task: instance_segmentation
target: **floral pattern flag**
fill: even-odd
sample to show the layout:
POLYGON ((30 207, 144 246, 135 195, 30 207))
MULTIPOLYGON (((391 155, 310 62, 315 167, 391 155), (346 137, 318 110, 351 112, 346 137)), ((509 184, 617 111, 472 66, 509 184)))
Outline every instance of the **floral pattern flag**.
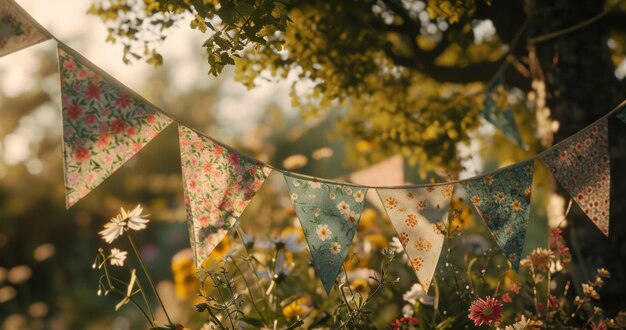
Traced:
POLYGON ((377 189, 379 196, 396 231, 413 268, 424 290, 428 291, 442 249, 444 238, 443 232, 448 215, 451 197, 453 192, 453 185, 442 185, 422 188, 404 189, 377 189))
POLYGON ((36 44, 48 39, 48 37, 38 29, 33 19, 26 14, 23 14, 23 10, 12 0, 0 0, 0 57, 36 44))
POLYGON ((484 105, 481 114, 487 121, 503 132, 505 136, 518 145, 526 149, 526 147, 521 138, 515 120, 513 111, 511 107, 502 108, 502 107, 498 105, 498 100, 499 95, 503 94, 504 85, 501 81, 497 81, 494 86, 489 88, 486 94, 484 105))
POLYGON ((313 265, 322 282, 327 294, 330 292, 354 238, 361 214, 367 189, 336 184, 325 183, 284 175, 296 213, 304 230, 305 237, 312 255, 313 265))
POLYGON ((551 150, 539 157, 550 170, 560 184, 572 197, 589 218, 601 231, 604 235, 609 236, 610 164, 608 146, 608 122, 606 118, 576 135, 565 143, 554 146, 551 150))
POLYGON ((116 85, 92 68, 92 64, 82 61, 60 48, 58 50, 61 81, 63 127, 63 142, 66 195, 66 207, 70 207, 100 184, 140 150, 162 130, 170 124, 172 120, 156 111, 147 104, 116 85))
POLYGON ((258 162, 226 148, 184 126, 179 126, 180 147, 184 192, 191 243, 197 267, 201 267, 203 263, 219 243, 227 234, 271 172, 271 169, 258 162))
POLYGON ((462 183, 472 203, 486 223, 498 245, 502 248, 506 257, 511 261, 514 270, 518 271, 526 234, 530 208, 530 203, 532 192, 532 182, 534 171, 534 160, 528 160, 489 175, 478 177, 462 183))

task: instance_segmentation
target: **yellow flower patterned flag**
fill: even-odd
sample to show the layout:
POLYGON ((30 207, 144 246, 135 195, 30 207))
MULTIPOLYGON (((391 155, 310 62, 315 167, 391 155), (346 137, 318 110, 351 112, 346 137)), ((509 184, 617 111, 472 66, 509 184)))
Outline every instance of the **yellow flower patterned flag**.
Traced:
POLYGON ((444 224, 447 219, 454 185, 440 185, 422 188, 400 189, 378 189, 377 192, 396 231, 418 279, 425 291, 429 288, 440 255, 444 240, 444 224))

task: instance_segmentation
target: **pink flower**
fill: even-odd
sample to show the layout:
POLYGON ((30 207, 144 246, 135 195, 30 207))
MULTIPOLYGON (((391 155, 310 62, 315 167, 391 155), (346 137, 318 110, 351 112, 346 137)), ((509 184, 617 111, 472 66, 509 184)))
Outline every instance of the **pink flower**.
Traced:
POLYGON ((76 77, 81 80, 84 79, 88 78, 89 72, 87 69, 83 68, 81 68, 77 73, 76 77))
POLYGON ((474 321, 474 326, 480 326, 484 324, 490 324, 497 321, 502 317, 503 307, 501 303, 497 299, 487 296, 485 301, 481 297, 473 302, 470 307, 469 310, 468 318, 474 321))
POLYGON ((85 93, 85 97, 88 99, 96 100, 100 99, 100 89, 98 85, 94 84, 90 84, 87 88, 86 92, 85 93))
POLYGON ((508 292, 503 294, 502 294, 501 298, 503 303, 511 303, 512 301, 510 294, 508 292))
POLYGON ((126 94, 122 94, 119 98, 114 101, 115 106, 122 108, 120 109, 125 109, 132 104, 133 100, 127 95, 126 94))
POLYGON ((150 114, 146 116, 146 119, 149 124, 154 124, 156 121, 156 119, 154 115, 150 114))
POLYGON ((516 294, 519 294, 521 289, 521 285, 517 282, 512 282, 509 288, 509 290, 512 292, 516 294))
POLYGON ((74 152, 74 156, 75 160, 79 162, 88 161, 90 158, 90 152, 88 148, 77 148, 74 152))
POLYGON ((132 126, 127 129, 127 135, 132 136, 134 136, 136 134, 137 130, 138 129, 134 126, 132 126))
POLYGON ((63 66, 65 70, 70 71, 71 71, 76 68, 76 65, 74 61, 75 60, 69 59, 65 61, 64 60, 63 66))
POLYGON ((118 120, 113 121, 111 125, 111 129, 115 134, 119 134, 123 132, 126 124, 124 120, 122 120, 118 119, 118 120))
POLYGON ((67 116, 71 121, 75 121, 83 114, 83 110, 81 106, 73 104, 68 106, 66 112, 67 112, 67 116))

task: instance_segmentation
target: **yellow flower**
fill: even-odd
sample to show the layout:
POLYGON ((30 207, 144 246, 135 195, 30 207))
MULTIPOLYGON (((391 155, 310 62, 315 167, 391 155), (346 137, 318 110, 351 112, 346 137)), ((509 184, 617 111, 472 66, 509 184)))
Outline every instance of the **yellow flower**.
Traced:
POLYGON ((366 292, 369 288, 369 285, 367 280, 365 279, 359 278, 351 281, 350 286, 351 287, 353 291, 364 294, 362 293, 366 292))
POLYGON ((364 237, 364 241, 369 243, 381 250, 387 247, 388 245, 388 240, 386 236, 380 233, 375 233, 377 234, 371 234, 367 235, 364 237))
POLYGON ((376 223, 377 213, 374 209, 370 208, 366 208, 362 212, 358 227, 358 231, 363 232, 367 231, 373 227, 374 227, 375 223, 376 223))
POLYGON ((171 268, 173 275, 173 279, 177 298, 181 300, 192 300, 196 297, 196 293, 199 288, 199 280, 194 276, 196 272, 193 257, 193 253, 191 249, 183 249, 172 257, 171 268))
POLYGON ((211 268, 211 265, 222 260, 231 250, 232 244, 230 237, 227 234, 221 241, 214 249, 208 257, 201 263, 201 268, 211 268))
POLYGON ((460 228, 466 228, 470 227, 473 223, 473 215, 471 207, 466 203, 455 197, 451 202, 451 209, 459 211, 456 215, 452 220, 451 225, 452 228, 456 228, 458 226, 460 228))
POLYGON ((293 301, 287 305, 282 308, 283 315, 288 319, 291 319, 297 316, 301 318, 305 317, 311 310, 312 302, 311 296, 307 296, 301 297, 293 301))

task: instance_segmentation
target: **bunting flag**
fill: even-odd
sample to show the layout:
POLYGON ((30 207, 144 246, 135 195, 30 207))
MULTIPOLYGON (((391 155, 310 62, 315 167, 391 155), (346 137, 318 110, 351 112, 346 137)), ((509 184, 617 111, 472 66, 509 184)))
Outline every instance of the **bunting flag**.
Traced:
POLYGON ((475 178, 462 184, 466 190, 471 201, 487 225, 498 244, 512 263, 513 269, 518 270, 526 234, 529 215, 532 190, 532 182, 534 170, 534 160, 527 160, 488 175, 475 178))
POLYGON ((66 190, 66 207, 70 207, 100 184, 140 150, 162 130, 170 124, 172 120, 156 111, 147 104, 123 90, 89 63, 69 54, 58 47, 62 100, 64 166, 66 190))
POLYGON ((12 0, 0 0, 0 57, 23 49, 49 39, 42 31, 37 28, 37 24, 12 0))
POLYGON ((185 199, 191 243, 197 266, 200 267, 213 250, 227 234, 271 172, 270 168, 258 162, 236 152, 227 149, 208 138, 200 135, 188 128, 179 125, 180 151, 185 199))
POLYGON ((442 185, 422 188, 406 189, 377 189, 379 196, 396 231, 413 268, 424 290, 428 291, 442 249, 444 238, 443 230, 445 227, 444 223, 447 219, 454 185, 442 185))
POLYGON ((312 255, 313 265, 319 276, 327 293, 329 293, 342 266, 357 229, 367 189, 328 183, 322 183, 312 180, 307 180, 285 174, 285 178, 295 210, 304 231, 305 237, 312 255))
MULTIPOLYGON (((404 183, 404 166, 402 156, 397 155, 362 170, 353 173, 348 176, 349 181, 362 185, 369 186, 389 186, 400 185, 404 183)), ((371 203, 374 207, 378 208, 381 212, 385 210, 374 190, 367 192, 366 197, 367 201, 371 203)))
POLYGON ((524 144, 519 133, 515 120, 512 108, 508 107, 504 109, 498 106, 497 98, 499 97, 498 89, 503 87, 502 82, 497 82, 497 85, 489 89, 487 92, 483 108, 481 114, 484 118, 502 132, 512 141, 518 145, 525 148, 524 144))
POLYGON ((608 147, 608 122, 606 118, 587 128, 569 139, 565 143, 556 145, 546 153, 539 157, 547 166, 561 185, 572 197, 584 212, 601 231, 604 235, 609 236, 610 163, 608 147))
POLYGON ((622 122, 626 123, 626 107, 625 107, 617 113, 616 117, 622 121, 622 122))

